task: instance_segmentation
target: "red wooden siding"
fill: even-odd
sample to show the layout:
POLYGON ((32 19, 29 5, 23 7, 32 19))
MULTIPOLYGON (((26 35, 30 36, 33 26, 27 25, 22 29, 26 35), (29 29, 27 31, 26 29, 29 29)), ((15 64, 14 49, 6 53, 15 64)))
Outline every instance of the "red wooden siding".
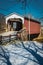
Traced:
MULTIPOLYGON (((40 24, 36 22, 30 21, 30 34, 35 34, 40 33, 40 24)), ((29 35, 29 20, 24 19, 24 25, 26 28, 28 32, 29 35)))

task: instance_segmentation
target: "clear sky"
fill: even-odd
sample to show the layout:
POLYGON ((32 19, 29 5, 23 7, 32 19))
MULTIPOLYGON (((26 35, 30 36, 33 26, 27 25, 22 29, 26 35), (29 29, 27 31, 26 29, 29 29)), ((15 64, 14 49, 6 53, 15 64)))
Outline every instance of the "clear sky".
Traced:
POLYGON ((0 13, 5 14, 3 15, 7 15, 14 12, 20 14, 20 15, 24 15, 29 16, 30 15, 35 18, 40 19, 40 20, 43 24, 43 0, 0 0, 0 13))

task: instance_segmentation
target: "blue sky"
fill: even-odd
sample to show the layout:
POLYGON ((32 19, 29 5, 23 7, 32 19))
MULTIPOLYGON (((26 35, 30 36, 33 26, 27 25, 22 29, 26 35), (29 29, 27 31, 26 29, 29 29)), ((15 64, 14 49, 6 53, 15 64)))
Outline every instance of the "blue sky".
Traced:
POLYGON ((43 18, 42 20, 43 16, 43 0, 0 0, 0 13, 5 14, 3 15, 7 15, 14 12, 17 13, 21 15, 28 15, 26 16, 30 15, 34 17, 35 18, 39 19, 40 17, 40 20, 43 24, 43 18))

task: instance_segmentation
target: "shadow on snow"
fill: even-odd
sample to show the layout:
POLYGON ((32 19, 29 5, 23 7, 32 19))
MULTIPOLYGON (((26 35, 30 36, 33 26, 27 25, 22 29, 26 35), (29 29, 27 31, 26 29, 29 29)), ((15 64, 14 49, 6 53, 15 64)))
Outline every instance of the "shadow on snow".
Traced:
POLYGON ((3 63, 7 64, 8 65, 12 65, 9 59, 10 58, 8 50, 6 49, 2 46, 0 46, 0 61, 1 61, 3 62, 0 62, 1 64, 2 65, 3 65, 3 63))

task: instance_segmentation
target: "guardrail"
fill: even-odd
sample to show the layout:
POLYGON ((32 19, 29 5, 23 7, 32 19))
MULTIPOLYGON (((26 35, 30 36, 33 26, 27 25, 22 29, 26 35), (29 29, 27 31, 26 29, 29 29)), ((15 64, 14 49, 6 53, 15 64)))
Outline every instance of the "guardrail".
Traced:
POLYGON ((1 44, 12 41, 16 39, 17 39, 17 35, 15 35, 3 36, 1 34, 0 39, 0 44, 1 44))
POLYGON ((2 44, 8 42, 19 39, 20 40, 25 41, 29 40, 27 38, 27 32, 25 28, 23 29, 21 29, 21 30, 17 32, 17 34, 10 35, 8 36, 4 36, 0 35, 0 44, 2 44))

